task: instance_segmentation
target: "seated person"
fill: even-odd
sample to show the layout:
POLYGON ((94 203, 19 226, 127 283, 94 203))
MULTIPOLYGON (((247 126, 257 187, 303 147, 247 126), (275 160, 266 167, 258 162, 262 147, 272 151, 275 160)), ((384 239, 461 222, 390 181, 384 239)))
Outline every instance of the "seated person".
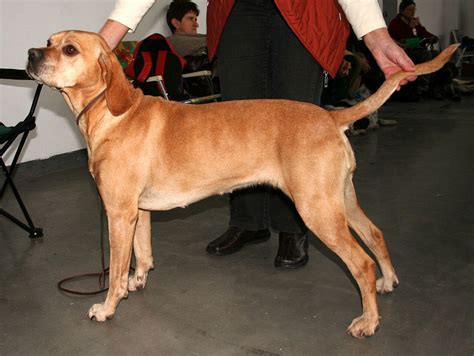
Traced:
POLYGON ((354 98, 354 92, 358 90, 363 85, 373 93, 382 85, 385 80, 385 76, 370 51, 364 43, 363 41, 359 40, 353 31, 351 31, 347 42, 346 49, 350 52, 354 54, 357 62, 352 64, 352 67, 360 70, 359 77, 360 81, 355 83, 351 91, 351 98, 354 98))
POLYGON ((357 93, 359 89, 364 84, 364 76, 371 71, 371 67, 368 61, 365 57, 363 53, 357 52, 351 52, 346 50, 342 64, 336 77, 334 80, 335 88, 333 95, 333 99, 338 100, 342 100, 347 99, 351 100, 357 98, 357 93))
POLYGON ((408 48, 420 46, 424 43, 429 44, 438 43, 438 37, 426 30, 426 28, 421 25, 419 17, 415 17, 416 9, 416 5, 414 1, 408 0, 403 0, 399 6, 399 14, 389 23, 388 30, 392 38, 399 42, 404 48, 408 48), (414 40, 417 39, 418 43, 414 40))
MULTIPOLYGON (((328 78, 327 86, 323 90, 321 102, 327 109, 332 110, 337 108, 353 106, 358 102, 366 98, 377 89, 384 80, 384 76, 382 72, 368 50, 362 42, 358 40, 354 32, 352 30, 346 44, 346 49, 342 63, 335 78, 328 78)), ((381 125, 395 125, 397 121, 378 118, 376 112, 366 117, 361 119, 350 125, 348 135, 356 135, 367 132, 364 130, 378 127, 381 125)))
POLYGON ((198 24, 197 19, 199 15, 199 10, 197 6, 194 2, 187 0, 175 0, 170 3, 166 16, 168 25, 172 33, 173 34, 167 38, 175 49, 176 53, 183 57, 190 56, 198 56, 207 55, 207 42, 206 35, 197 33, 198 24))
POLYGON ((362 85, 366 85, 366 78, 368 74, 379 67, 375 64, 375 66, 370 64, 369 60, 363 52, 362 47, 354 32, 351 31, 346 44, 346 48, 343 61, 335 78, 329 80, 327 86, 323 91, 323 104, 338 106, 352 105, 353 99, 358 99, 358 92, 362 85))
POLYGON ((219 91, 219 82, 217 76, 217 64, 209 62, 207 51, 207 35, 197 33, 199 10, 197 6, 194 2, 187 0, 173 0, 170 4, 166 15, 168 25, 172 33, 167 39, 178 55, 182 56, 187 62, 183 72, 195 72, 201 70, 209 70, 213 72, 213 77, 211 87, 209 81, 203 77, 191 78, 185 81, 185 90, 192 96, 204 96, 212 94, 219 91))
POLYGON ((351 55, 347 50, 345 56, 338 70, 337 74, 335 78, 328 78, 327 86, 323 89, 321 101, 322 105, 329 105, 338 107, 341 106, 351 106, 343 101, 345 99, 349 99, 348 93, 349 83, 349 76, 353 68, 352 66, 351 55))
MULTIPOLYGON (((416 64, 428 61, 435 57, 437 53, 428 49, 428 46, 438 42, 438 37, 428 31, 421 25, 419 17, 415 17, 416 5, 414 1, 408 0, 402 0, 399 6, 399 14, 389 23, 388 30, 392 38, 396 40, 405 50, 408 55, 413 61, 416 64)), ((422 76, 402 89, 406 93, 410 93, 411 99, 417 100, 420 94, 426 94, 429 90, 430 80, 430 76, 422 76)))

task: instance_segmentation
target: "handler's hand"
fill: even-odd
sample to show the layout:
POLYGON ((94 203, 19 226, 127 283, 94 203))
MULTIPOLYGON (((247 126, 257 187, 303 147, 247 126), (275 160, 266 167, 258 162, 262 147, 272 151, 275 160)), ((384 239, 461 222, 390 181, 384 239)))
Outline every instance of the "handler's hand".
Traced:
MULTIPOLYGON (((365 43, 377 62, 379 66, 385 75, 386 79, 395 73, 401 70, 409 72, 416 70, 414 64, 402 48, 398 46, 388 33, 387 28, 381 28, 370 32, 363 37, 365 43)), ((408 81, 412 81, 416 80, 416 76, 412 76, 401 82, 400 85, 404 85, 408 83, 408 81)), ((400 86, 396 89, 400 91, 400 86)))

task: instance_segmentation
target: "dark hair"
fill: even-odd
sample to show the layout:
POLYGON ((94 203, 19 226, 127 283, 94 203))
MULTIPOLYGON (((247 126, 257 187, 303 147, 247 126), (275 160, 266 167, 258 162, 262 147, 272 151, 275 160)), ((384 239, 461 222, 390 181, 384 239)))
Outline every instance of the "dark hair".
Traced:
POLYGON ((399 6, 399 12, 401 12, 405 10, 405 8, 406 8, 411 5, 416 5, 414 1, 408 0, 402 0, 399 6))
POLYGON ((167 22, 170 29, 173 34, 176 29, 171 22, 173 18, 181 21, 185 15, 189 12, 194 12, 198 17, 199 13, 199 10, 196 3, 189 0, 173 0, 170 4, 166 16, 167 22))

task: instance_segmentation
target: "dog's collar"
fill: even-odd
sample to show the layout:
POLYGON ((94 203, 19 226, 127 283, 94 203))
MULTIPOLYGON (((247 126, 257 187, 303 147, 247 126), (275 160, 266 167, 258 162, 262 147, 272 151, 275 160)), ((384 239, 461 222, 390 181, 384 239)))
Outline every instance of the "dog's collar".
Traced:
POLYGON ((97 102, 105 95, 106 90, 104 88, 104 90, 91 100, 82 110, 76 118, 76 124, 79 125, 79 122, 82 116, 97 102))

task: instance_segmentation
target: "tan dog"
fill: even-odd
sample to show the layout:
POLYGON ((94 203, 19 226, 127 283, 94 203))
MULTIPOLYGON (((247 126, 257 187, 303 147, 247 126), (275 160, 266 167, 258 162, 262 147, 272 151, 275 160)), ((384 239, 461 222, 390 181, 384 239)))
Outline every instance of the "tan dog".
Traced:
MULTIPOLYGON (((48 47, 30 50, 27 71, 31 77, 60 91, 78 120, 78 125, 85 139, 89 155, 89 169, 97 184, 109 220, 110 258, 110 288, 104 303, 92 305, 88 314, 91 319, 103 322, 114 315, 118 303, 132 291, 144 288, 149 270, 153 268, 149 211, 181 207, 214 194, 221 194, 243 187, 262 183, 278 187, 292 199, 308 228, 344 261, 358 284, 362 295, 363 314, 351 323, 347 331, 357 338, 372 335, 380 324, 375 291, 382 293, 391 292, 398 282, 382 233, 366 216, 358 204, 352 181, 355 164, 354 155, 344 131, 348 125, 372 112, 382 105, 403 79, 414 74, 399 72, 387 81, 374 95, 354 107, 331 113, 311 104, 279 100, 260 100, 227 102, 202 105, 188 105, 143 95, 141 91, 133 88, 126 79, 118 62, 101 37, 92 33, 69 31, 53 35, 48 42, 48 47), (350 233, 349 227, 356 231, 376 257, 383 276, 376 281, 376 266, 350 233), (132 244, 136 259, 135 274, 129 278, 132 244)), ((441 68, 456 48, 451 46, 433 61, 417 66, 416 75, 429 73, 441 68)))

